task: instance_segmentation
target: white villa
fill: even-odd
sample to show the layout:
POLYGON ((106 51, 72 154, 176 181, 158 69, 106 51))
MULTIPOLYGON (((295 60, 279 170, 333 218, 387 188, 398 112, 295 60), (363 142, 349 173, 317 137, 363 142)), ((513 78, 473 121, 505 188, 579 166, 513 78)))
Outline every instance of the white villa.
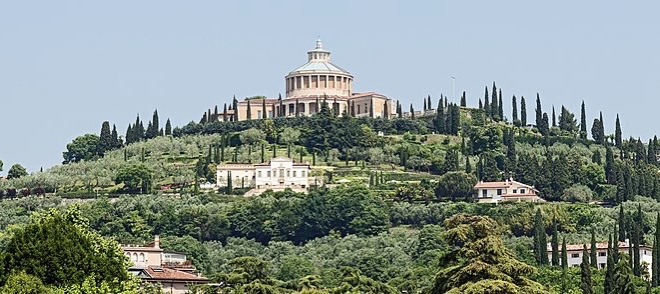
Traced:
POLYGON ((481 181, 474 186, 477 201, 481 203, 496 203, 502 201, 529 202, 540 202, 544 200, 538 196, 538 191, 532 186, 509 179, 504 180, 506 181, 496 182, 487 182, 481 181))
MULTIPOLYGON (((582 262, 583 244, 567 244, 567 255, 568 266, 571 267, 580 266, 582 262)), ((607 243, 596 243, 597 252, 597 264, 599 269, 605 268, 607 261, 607 243)), ((640 263, 647 263, 648 271, 651 272, 650 266, 652 263, 652 248, 644 245, 640 245, 640 263)), ((619 241, 618 248, 619 246, 619 252, 628 254, 631 245, 628 239, 623 242, 619 241)), ((552 248, 550 243, 548 243, 547 249, 549 260, 552 260, 552 248)), ((591 250, 590 244, 587 244, 587 250, 591 250)), ((561 255, 561 244, 559 250, 561 255)))
POLYGON ((209 280, 195 273, 196 269, 186 257, 185 253, 171 252, 167 252, 160 248, 160 241, 159 236, 155 236, 154 241, 144 245, 122 245, 122 249, 127 257, 131 260, 132 265, 128 270, 142 280, 142 281, 161 285, 162 289, 165 293, 178 294, 188 293, 188 285, 195 284, 208 284, 209 280))
POLYGON ((292 159, 284 157, 276 157, 266 163, 252 164, 219 164, 217 167, 217 185, 220 187, 227 187, 229 181, 231 181, 233 187, 250 187, 264 191, 270 189, 277 191, 289 188, 293 190, 306 190, 309 186, 309 180, 311 168, 309 163, 302 163, 296 162, 292 159))

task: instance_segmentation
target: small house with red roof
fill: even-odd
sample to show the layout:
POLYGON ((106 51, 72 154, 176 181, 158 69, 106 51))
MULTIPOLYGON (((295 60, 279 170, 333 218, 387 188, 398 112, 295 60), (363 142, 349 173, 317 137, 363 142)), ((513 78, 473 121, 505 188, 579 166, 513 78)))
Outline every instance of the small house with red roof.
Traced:
MULTIPOLYGON (((567 258, 567 263, 568 267, 576 267, 581 265, 582 261, 584 244, 566 244, 567 258)), ((608 246, 607 242, 596 242, 597 259, 596 262, 598 268, 601 269, 605 268, 607 262, 608 250, 607 251, 608 246)), ((651 272, 650 266, 652 263, 653 248, 647 245, 640 245, 639 250, 640 262, 645 266, 648 271, 651 272)), ((618 252, 629 254, 632 245, 627 238, 625 241, 618 241, 618 252)), ((548 258, 552 261, 552 250, 551 243, 547 243, 548 258)), ((591 245, 586 243, 588 255, 591 249, 591 245)), ((562 249, 560 244, 559 249, 559 255, 562 249)))
POLYGON ((488 182, 481 181, 474 186, 476 200, 481 203, 495 203, 503 201, 524 202, 542 202, 544 200, 538 196, 538 190, 533 186, 522 183, 509 178, 504 181, 488 182))

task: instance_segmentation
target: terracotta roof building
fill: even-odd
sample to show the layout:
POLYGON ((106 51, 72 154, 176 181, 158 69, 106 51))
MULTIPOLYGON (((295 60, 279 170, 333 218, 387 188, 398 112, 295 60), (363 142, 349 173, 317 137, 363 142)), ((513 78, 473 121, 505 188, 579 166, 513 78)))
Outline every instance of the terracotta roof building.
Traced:
POLYGON ((532 186, 519 182, 515 181, 512 179, 506 179, 505 181, 489 182, 481 181, 474 186, 474 190, 476 190, 476 194, 475 196, 478 202, 483 203, 496 203, 502 201, 527 202, 540 202, 544 200, 538 196, 538 191, 532 186))
MULTIPOLYGON (((580 266, 582 262, 583 244, 567 244, 566 246, 568 266, 571 267, 580 266)), ((604 268, 607 262, 607 243, 600 242, 596 243, 597 253, 597 265, 600 269, 604 268)), ((651 272, 650 266, 652 262, 652 257, 653 251, 651 247, 642 245, 640 247, 640 261, 647 264, 647 270, 651 272)), ((619 252, 628 254, 631 245, 628 239, 624 241, 619 241, 618 244, 619 252)), ((551 243, 547 243, 548 258, 552 261, 552 250, 551 243)), ((590 244, 586 244, 588 252, 591 250, 590 244)), ((561 255, 561 244, 559 250, 561 255)))

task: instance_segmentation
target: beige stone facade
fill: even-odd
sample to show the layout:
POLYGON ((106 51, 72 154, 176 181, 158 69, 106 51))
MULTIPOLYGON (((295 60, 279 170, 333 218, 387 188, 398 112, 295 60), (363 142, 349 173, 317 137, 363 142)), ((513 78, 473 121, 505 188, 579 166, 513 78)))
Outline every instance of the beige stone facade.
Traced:
POLYGON ((538 196, 538 191, 532 186, 509 179, 504 180, 506 181, 496 182, 485 182, 481 181, 474 186, 474 190, 476 191, 476 200, 481 203, 496 203, 501 201, 524 202, 543 202, 544 200, 538 196))
POLYGON ((317 40, 315 49, 308 51, 308 62, 290 72, 285 78, 285 98, 274 98, 252 99, 245 101, 239 101, 225 112, 219 114, 217 119, 221 121, 240 121, 252 119, 257 119, 281 117, 310 116, 320 111, 323 102, 327 103, 328 107, 338 115, 348 115, 358 117, 377 117, 388 118, 396 116, 395 103, 386 96, 373 92, 357 93, 353 92, 353 76, 346 70, 330 62, 330 52, 322 48, 321 40, 317 40))
POLYGON ((276 157, 266 163, 254 164, 221 164, 217 166, 217 185, 220 187, 227 187, 228 181, 232 181, 232 187, 241 187, 241 185, 248 187, 259 189, 293 188, 298 188, 305 189, 309 187, 309 178, 311 170, 309 163, 298 163, 289 158, 281 157, 276 157))

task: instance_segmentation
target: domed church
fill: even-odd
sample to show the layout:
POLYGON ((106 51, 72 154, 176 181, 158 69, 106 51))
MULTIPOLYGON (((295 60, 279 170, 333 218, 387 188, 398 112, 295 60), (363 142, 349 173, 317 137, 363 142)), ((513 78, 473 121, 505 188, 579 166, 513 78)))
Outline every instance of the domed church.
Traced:
POLYGON ((316 41, 315 48, 307 52, 307 63, 298 67, 285 76, 285 97, 256 99, 252 99, 245 101, 235 101, 229 109, 218 115, 218 121, 241 121, 245 120, 279 117, 310 116, 320 111, 323 102, 327 103, 329 109, 339 115, 347 115, 355 117, 378 117, 389 118, 396 115, 396 110, 392 100, 383 95, 373 92, 357 93, 353 91, 353 75, 346 70, 330 62, 330 51, 324 49, 321 39, 316 41))

